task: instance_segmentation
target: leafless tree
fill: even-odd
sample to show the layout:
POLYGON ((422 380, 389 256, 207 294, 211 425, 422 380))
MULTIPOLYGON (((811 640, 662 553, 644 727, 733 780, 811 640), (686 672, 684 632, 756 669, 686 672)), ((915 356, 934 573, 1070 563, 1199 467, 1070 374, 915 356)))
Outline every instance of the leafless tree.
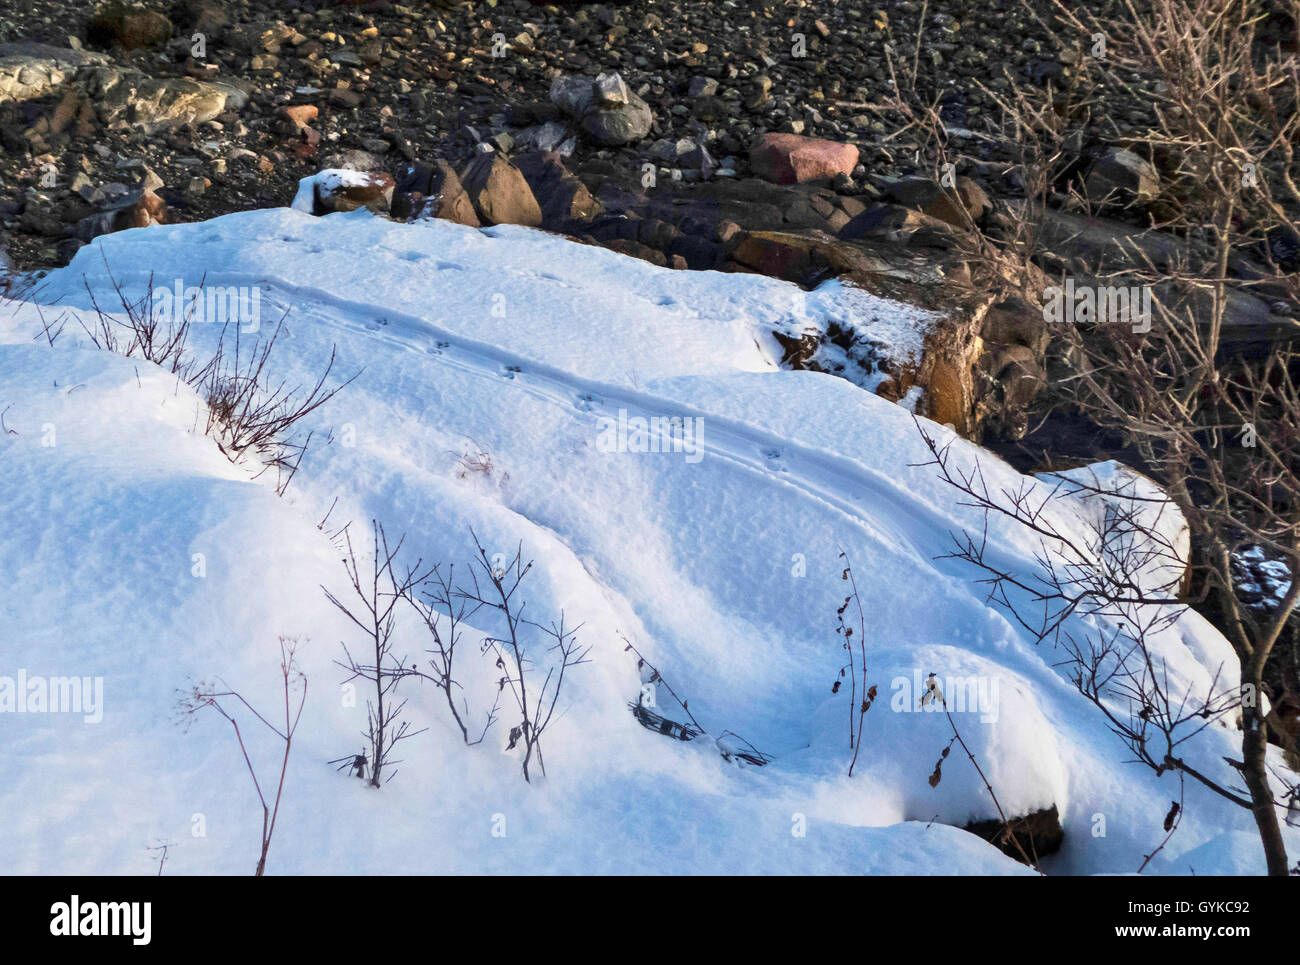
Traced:
MULTIPOLYGON (((1089 546, 1068 545, 1050 531, 1038 534, 1052 549, 1039 560, 1039 579, 1023 585, 967 535, 957 554, 983 565, 994 599, 1032 629, 1053 634, 1073 612, 1106 612, 1126 628, 1114 640, 1068 640, 1084 692, 1125 696, 1146 719, 1111 721, 1147 765, 1192 777, 1178 748, 1207 720, 1241 710, 1242 760, 1234 762, 1244 787, 1217 790, 1253 812, 1271 875, 1287 873, 1287 861, 1270 784, 1264 706, 1267 670, 1300 597, 1300 364, 1294 338, 1243 354, 1230 338, 1233 309, 1250 293, 1277 305, 1300 305, 1300 273, 1295 268, 1300 212, 1300 62, 1295 35, 1286 43, 1259 31, 1266 18, 1297 31, 1300 0, 1269 4, 1258 0, 1120 0, 1103 14, 1085 6, 1054 0, 1022 4, 1060 46, 1067 71, 1037 88, 1006 71, 997 83, 976 85, 994 109, 992 134, 1015 158, 1005 168, 1023 186, 1023 201, 999 205, 983 231, 970 222, 956 240, 962 254, 994 275, 1032 281, 1035 272, 1071 273, 1081 266, 1057 253, 1046 229, 1050 207, 1090 214, 1118 214, 1159 231, 1166 244, 1157 253, 1131 240, 1117 242, 1112 257, 1086 266, 1092 283, 1150 290, 1154 304, 1150 327, 1092 319, 1055 330, 1054 354, 1066 373, 1049 387, 1042 406, 1072 411, 1125 440, 1143 470, 1156 478, 1191 527, 1191 603, 1206 610, 1234 647, 1241 666, 1242 694, 1202 693, 1191 708, 1169 694, 1163 667, 1146 661, 1145 641, 1161 623, 1177 617, 1178 586, 1132 590, 1122 570, 1147 566, 1140 554, 1165 554, 1156 529, 1138 524, 1135 505, 1115 499, 1109 521, 1089 546), (1121 145, 1160 168, 1160 195, 1140 208, 1119 193, 1098 199, 1083 181, 1089 140, 1121 145), (1255 546, 1289 570, 1289 590, 1266 608, 1243 600, 1233 570, 1238 552, 1255 546), (1153 123, 1136 131, 1111 105, 1121 102, 1151 110, 1153 123)), ((934 97, 918 93, 915 68, 891 54, 899 95, 889 109, 924 136, 926 157, 959 168, 982 163, 951 142, 934 97)), ((968 494, 968 498, 1033 528, 1048 518, 1017 493, 968 494)), ((959 488, 980 482, 953 476, 959 488)))

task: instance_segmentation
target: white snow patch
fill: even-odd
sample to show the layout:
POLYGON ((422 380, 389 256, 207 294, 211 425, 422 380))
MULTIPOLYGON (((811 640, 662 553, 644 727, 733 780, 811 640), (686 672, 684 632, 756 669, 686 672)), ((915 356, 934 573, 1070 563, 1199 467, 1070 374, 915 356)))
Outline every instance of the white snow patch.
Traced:
MULTIPOLYGON (((779 370, 772 331, 789 322, 794 286, 755 276, 671 271, 518 227, 474 230, 438 221, 400 226, 357 213, 320 219, 285 209, 108 235, 85 248, 42 289, 46 315, 88 311, 87 282, 104 303, 108 266, 131 294, 153 276, 263 288, 267 320, 290 311, 271 377, 311 384, 334 346, 352 386, 306 420, 315 440, 287 497, 227 461, 199 430, 200 398, 157 368, 79 345, 75 323, 51 349, 31 303, 0 314, 0 455, 0 571, 10 575, 0 608, 5 640, 0 676, 18 671, 103 677, 105 716, 97 726, 52 713, 3 716, 0 848, 12 872, 141 873, 152 868, 145 846, 170 839, 168 873, 249 873, 255 861, 260 812, 227 724, 201 718, 187 734, 171 722, 177 687, 219 675, 261 707, 275 704, 278 634, 310 638, 302 654, 311 689, 269 864, 270 873, 506 872, 1023 873, 1027 870, 953 825, 995 813, 987 791, 964 756, 950 754, 937 788, 926 781, 951 734, 945 715, 913 709, 902 682, 933 671, 973 705, 953 717, 1008 810, 1059 806, 1067 843, 1044 867, 1063 873, 1132 872, 1159 839, 1173 784, 1124 762, 1127 752, 1063 675, 1060 650, 1031 642, 946 553, 949 532, 981 523, 931 471, 909 412, 833 376, 779 370), (343 592, 343 570, 328 531, 347 522, 360 545, 372 517, 428 561, 468 562, 471 525, 487 547, 537 560, 525 586, 533 618, 582 620, 592 662, 573 671, 546 747, 547 779, 525 786, 502 720, 480 747, 465 748, 432 688, 405 687, 412 726, 430 729, 408 743, 397 779, 376 794, 325 762, 361 749, 365 710, 340 700, 339 640, 356 638, 325 602, 319 584, 343 592), (711 740, 672 741, 639 726, 628 709, 646 678, 620 637, 625 633, 659 667, 713 739, 733 730, 774 758, 765 768, 727 764, 711 740), (879 687, 853 778, 847 777, 849 691, 830 692, 846 659, 834 631, 844 550, 864 593, 869 681, 879 687), (703 459, 599 448, 600 425, 622 410, 630 418, 700 418, 703 459), (491 468, 466 469, 463 454, 488 453, 491 468)), ((1197 874, 1232 870, 1247 839, 1212 845, 1220 835, 1251 832, 1250 815, 1191 785, 1178 845, 1153 861, 1153 871, 1186 874, 1185 853, 1201 846, 1197 874)), ((1183 682, 1203 685, 1229 650, 1209 624, 1191 614, 1152 641, 1183 682)), ((916 319, 825 286, 804 302, 816 325, 849 315, 905 347, 916 319)), ((466 633, 464 692, 474 714, 490 699, 495 672, 477 644, 497 628, 481 614, 466 633)), ((1185 748, 1199 767, 1230 782, 1235 734, 1211 727, 1185 748)), ((994 519, 988 540, 1000 557, 1027 572, 1038 545, 1029 535, 994 519)), ((986 452, 954 438, 954 458, 981 461, 991 486, 1018 486, 1023 478, 986 452)), ((1050 510, 1058 527, 1085 534, 1091 507, 1067 498, 1050 510)), ((402 622, 398 649, 417 660, 426 643, 418 626, 402 622)), ((200 357, 216 343, 216 326, 195 326, 192 350, 200 357)), ((268 767, 277 747, 258 734, 254 757, 268 767)))

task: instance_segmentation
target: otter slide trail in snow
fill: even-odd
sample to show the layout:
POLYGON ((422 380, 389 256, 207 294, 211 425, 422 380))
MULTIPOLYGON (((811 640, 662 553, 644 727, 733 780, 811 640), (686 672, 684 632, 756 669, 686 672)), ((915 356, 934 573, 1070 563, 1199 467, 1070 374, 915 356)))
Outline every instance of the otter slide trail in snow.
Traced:
MULTIPOLYGON (((1034 641, 987 602, 971 571, 944 556, 953 533, 983 525, 936 476, 910 412, 838 377, 780 370, 775 332, 836 321, 877 337, 884 352, 914 353, 926 314, 831 282, 810 293, 762 276, 672 271, 525 228, 470 229, 437 220, 402 226, 359 213, 318 218, 283 208, 102 236, 0 316, 0 496, 3 660, 0 676, 79 676, 102 682, 102 719, 70 713, 0 713, 0 853, 15 872, 149 874, 157 859, 145 848, 168 841, 167 874, 248 874, 256 860, 261 811, 228 724, 214 717, 177 725, 177 693, 194 680, 223 680, 259 707, 276 705, 280 634, 299 637, 309 691, 268 864, 268 873, 735 873, 1032 874, 960 826, 997 814, 969 760, 950 754, 937 788, 927 781, 952 733, 944 715, 919 708, 921 678, 971 681, 979 703, 953 715, 1009 814, 1058 807, 1065 845, 1042 863, 1046 873, 1132 873, 1158 841, 1175 785, 1133 765, 1099 713, 1067 681, 1059 648, 1034 641), (571 670, 546 745, 546 778, 524 784, 506 710, 481 745, 466 748, 433 686, 402 682, 413 731, 391 782, 376 792, 327 762, 362 750, 366 708, 343 699, 342 641, 360 643, 321 590, 346 595, 338 527, 366 550, 373 517, 415 557, 468 569, 472 529, 490 550, 537 561, 521 589, 533 619, 578 622, 592 662, 571 670), (313 385, 334 348, 339 378, 358 377, 295 431, 313 441, 285 496, 259 465, 232 465, 203 433, 202 400, 162 368, 94 349, 74 319, 115 304, 109 272, 133 299, 147 286, 258 286, 261 338, 287 313, 270 365, 272 383, 313 385), (879 687, 852 779, 847 776, 849 688, 831 691, 846 658, 834 629, 843 595, 841 549, 852 561, 866 612, 868 679, 879 687), (657 666, 709 733, 686 743, 644 729, 628 710, 647 680, 621 634, 657 666), (601 431, 617 419, 686 419, 699 430, 691 452, 608 451, 601 431), (737 732, 773 759, 762 768, 724 759, 715 737, 737 732), (41 317, 68 322, 53 348, 43 337, 41 317)), ((1249 814, 1190 786, 1183 826, 1147 870, 1163 874, 1260 872, 1263 863, 1249 814)), ((1236 685, 1232 651, 1210 624, 1189 611, 1154 642, 1176 690, 1236 685)), ((478 643, 499 629, 481 611, 457 655, 472 731, 492 701, 498 675, 478 643)), ((1195 765, 1227 781, 1237 732, 1215 725, 1187 745, 1195 765)), ((1037 543, 1025 532, 991 519, 989 544, 1001 565, 1030 575, 1037 543)), ((930 424, 964 466, 979 460, 992 486, 1018 486, 1025 478, 989 454, 930 424)), ((1104 501, 1062 498, 1050 509, 1055 526, 1081 535, 1104 501)), ((399 623, 397 652, 421 661, 427 635, 412 618, 399 623)), ((250 755, 263 768, 278 766, 278 742, 250 730, 250 755)), ((217 344, 220 325, 194 324, 190 352, 203 361, 217 344)), ((1128 478, 1111 463, 1088 478, 1128 478)), ((1076 616, 1076 633, 1105 624, 1076 616)), ((656 709, 675 716, 661 686, 656 709)))

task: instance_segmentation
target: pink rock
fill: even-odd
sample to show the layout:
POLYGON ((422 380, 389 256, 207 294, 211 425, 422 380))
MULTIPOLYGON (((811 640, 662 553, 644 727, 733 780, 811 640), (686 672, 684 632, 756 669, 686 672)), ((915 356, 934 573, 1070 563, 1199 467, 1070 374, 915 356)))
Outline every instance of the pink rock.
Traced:
POLYGON ((793 184, 815 179, 832 178, 838 174, 850 175, 858 161, 859 153, 855 146, 822 139, 809 138, 789 133, 767 133, 755 141, 750 150, 750 161, 753 172, 760 177, 778 184, 793 184))
POLYGON ((282 112, 294 127, 301 128, 308 126, 318 115, 318 109, 315 105, 303 104, 304 105, 286 106, 282 108, 282 112))

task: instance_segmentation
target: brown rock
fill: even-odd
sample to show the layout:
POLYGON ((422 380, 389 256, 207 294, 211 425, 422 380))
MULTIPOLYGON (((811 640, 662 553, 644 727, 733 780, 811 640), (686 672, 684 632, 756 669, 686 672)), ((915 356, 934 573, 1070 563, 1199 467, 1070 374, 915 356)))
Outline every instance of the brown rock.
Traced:
POLYGON ((335 183, 323 185, 318 183, 315 188, 316 209, 318 213, 353 211, 363 207, 378 213, 387 213, 391 204, 395 183, 392 177, 382 172, 358 172, 354 178, 348 179, 356 183, 335 183))
POLYGON ((141 228, 156 224, 166 224, 168 219, 167 205, 163 199, 150 191, 142 189, 132 193, 119 203, 81 219, 78 223, 75 232, 75 237, 83 243, 101 235, 131 228, 141 228))
POLYGON ((778 184, 793 184, 815 179, 830 179, 839 174, 850 175, 858 162, 859 152, 854 145, 784 133, 766 133, 756 140, 750 150, 750 166, 758 176, 778 184))
POLYGON ((308 126, 319 115, 319 110, 315 105, 305 104, 282 107, 282 113, 294 127, 301 129, 308 126))
POLYGON ((978 222, 992 209, 992 203, 987 194, 977 183, 966 177, 958 177, 957 182, 958 194, 963 204, 973 220, 978 222))
POLYGON ((890 200, 956 227, 965 228, 973 221, 978 222, 992 208, 988 196, 978 184, 965 177, 956 178, 955 188, 944 189, 938 182, 923 177, 909 177, 887 182, 883 186, 883 192, 890 200))
POLYGON ((814 242, 801 236, 777 232, 745 232, 731 252, 732 261, 742 269, 790 281, 799 281, 808 275, 813 265, 814 242))
POLYGON ((949 359, 937 359, 930 372, 927 388, 927 405, 929 418, 941 424, 951 425, 959 434, 968 435, 970 431, 969 414, 971 403, 967 389, 968 381, 949 359))
POLYGON ((862 213, 849 220, 839 231, 839 237, 844 240, 875 239, 906 243, 929 244, 944 248, 948 243, 942 238, 952 232, 950 223, 915 209, 900 205, 875 203, 866 207, 862 213))
POLYGON ((438 159, 430 184, 430 198, 437 202, 435 216, 460 224, 476 228, 482 225, 469 196, 451 165, 444 161, 438 159))
POLYGON ((602 205, 592 195, 583 182, 565 168, 559 155, 549 152, 531 152, 515 158, 514 163, 526 180, 542 211, 544 225, 558 227, 569 221, 587 221, 601 213, 602 205))
POLYGON ((488 224, 514 224, 540 228, 543 221, 542 211, 527 181, 521 172, 496 151, 479 153, 462 173, 460 179, 480 219, 488 224))
POLYGON ((98 46, 117 46, 128 49, 152 46, 167 41, 172 36, 173 26, 170 20, 160 12, 141 3, 129 3, 122 0, 110 0, 95 9, 88 23, 86 37, 89 42, 98 46))
POLYGON ((351 109, 359 107, 364 100, 361 94, 346 88, 334 88, 329 93, 329 99, 333 105, 342 108, 351 109))
POLYGON ((399 185, 399 194, 393 201, 392 216, 396 218, 437 218, 476 228, 482 226, 467 193, 453 168, 444 160, 438 158, 432 166, 413 164, 408 166, 399 185))
POLYGON ((714 233, 714 237, 717 242, 724 244, 729 242, 741 232, 742 228, 733 221, 725 220, 718 223, 714 233))

